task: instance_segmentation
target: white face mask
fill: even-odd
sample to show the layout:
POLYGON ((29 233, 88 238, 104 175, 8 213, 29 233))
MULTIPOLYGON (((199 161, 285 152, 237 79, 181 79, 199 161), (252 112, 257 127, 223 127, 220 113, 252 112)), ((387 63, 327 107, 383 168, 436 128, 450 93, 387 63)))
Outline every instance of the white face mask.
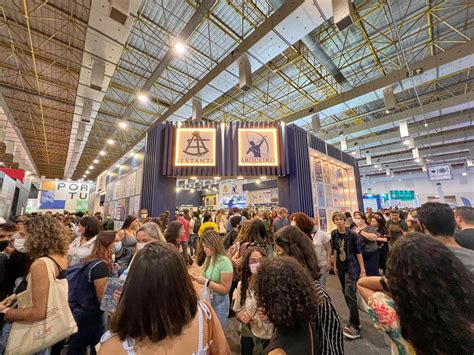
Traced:
POLYGON ((21 238, 16 238, 14 241, 14 248, 18 251, 22 253, 26 253, 27 252, 24 245, 25 241, 25 239, 21 238))
POLYGON ((139 251, 147 244, 144 242, 137 242, 136 247, 137 245, 137 251, 139 251))
POLYGON ((120 241, 116 242, 115 243, 114 250, 115 252, 119 252, 122 248, 122 242, 120 241))

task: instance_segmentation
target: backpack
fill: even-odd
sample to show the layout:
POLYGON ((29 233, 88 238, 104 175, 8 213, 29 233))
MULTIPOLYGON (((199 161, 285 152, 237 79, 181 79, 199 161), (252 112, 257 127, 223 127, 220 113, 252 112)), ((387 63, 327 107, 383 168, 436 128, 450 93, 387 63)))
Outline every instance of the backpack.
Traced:
POLYGON ((68 268, 67 275, 66 277, 68 282, 68 300, 70 307, 74 314, 76 309, 95 310, 100 306, 95 292, 95 287, 91 278, 92 269, 97 265, 103 261, 99 259, 95 259, 83 264, 78 264, 68 268))
POLYGON ((198 219, 200 218, 196 219, 193 227, 193 233, 197 235, 201 226, 201 224, 202 224, 200 219, 198 219))

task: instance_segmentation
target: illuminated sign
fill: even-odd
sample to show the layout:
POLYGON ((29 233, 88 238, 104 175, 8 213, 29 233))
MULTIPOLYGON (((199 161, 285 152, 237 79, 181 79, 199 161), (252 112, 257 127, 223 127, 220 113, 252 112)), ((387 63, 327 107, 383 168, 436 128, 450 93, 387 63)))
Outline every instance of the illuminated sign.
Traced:
POLYGON ((216 166, 216 128, 176 128, 175 153, 175 166, 216 166))
POLYGON ((278 166, 279 163, 278 148, 277 128, 238 128, 238 135, 239 142, 238 151, 238 158, 239 166, 278 166))

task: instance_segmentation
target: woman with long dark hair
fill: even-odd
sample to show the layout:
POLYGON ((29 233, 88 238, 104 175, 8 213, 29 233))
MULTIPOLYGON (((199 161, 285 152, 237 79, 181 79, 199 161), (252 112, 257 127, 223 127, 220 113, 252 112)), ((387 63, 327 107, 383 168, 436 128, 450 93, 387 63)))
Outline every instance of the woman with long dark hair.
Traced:
POLYGON ((405 238, 399 238, 392 248, 387 264, 387 272, 385 277, 363 277, 358 282, 359 293, 369 304, 369 314, 372 318, 377 329, 381 330, 390 338, 393 354, 417 354, 421 355, 442 354, 472 355, 474 348, 474 285, 473 276, 458 258, 443 244, 431 237, 421 233, 411 233, 405 238))
POLYGON ((101 231, 97 237, 90 255, 86 258, 80 264, 73 267, 68 270, 69 294, 69 305, 78 326, 78 332, 69 338, 68 354, 85 354, 89 348, 91 354, 95 354, 95 346, 99 341, 101 336, 105 331, 105 317, 104 313, 100 308, 100 304, 107 282, 107 278, 114 274, 114 268, 112 256, 114 252, 115 232, 111 231, 101 231))
POLYGON ((377 212, 372 217, 370 223, 372 227, 376 228, 378 234, 377 241, 379 253, 379 267, 383 272, 385 274, 386 267, 386 263, 389 251, 389 244, 388 246, 389 238, 389 232, 387 228, 385 219, 381 213, 377 212))
POLYGON ((176 248, 168 243, 152 242, 147 244, 136 255, 133 262, 115 313, 112 317, 110 325, 110 332, 105 333, 102 339, 99 354, 114 354, 118 355, 135 354, 203 354, 207 353, 229 355, 230 351, 221 326, 213 309, 205 302, 199 301, 187 270, 186 266, 176 248))
POLYGON ((367 216, 362 212, 358 212, 353 214, 355 215, 354 220, 356 225, 353 230, 359 237, 367 277, 368 276, 375 276, 379 275, 379 252, 377 243, 377 239, 379 236, 375 228, 368 224, 367 216))
POLYGON ((121 229, 116 233, 115 256, 115 261, 119 264, 120 268, 119 273, 122 273, 129 265, 131 261, 136 250, 136 246, 137 242, 135 234, 140 225, 140 223, 137 217, 132 215, 128 215, 125 220, 123 224, 121 229))
POLYGON ((264 249, 260 247, 249 247, 246 252, 241 265, 241 277, 236 289, 233 309, 236 313, 236 317, 242 324, 240 335, 241 355, 256 355, 261 353, 268 343, 272 336, 273 332, 273 327, 270 322, 261 320, 257 313, 257 301, 254 288, 258 266, 266 257, 266 253, 264 249))
POLYGON ((343 354, 343 340, 340 319, 330 297, 326 292, 319 280, 321 275, 316 254, 313 247, 312 242, 303 232, 296 227, 292 226, 284 226, 274 236, 277 257, 290 256, 296 259, 300 264, 306 268, 313 279, 315 292, 317 292, 317 298, 321 301, 318 307, 319 320, 321 326, 317 329, 320 331, 319 338, 321 342, 321 354, 343 354))
POLYGON ((165 233, 165 238, 167 242, 175 247, 179 250, 180 246, 180 242, 179 241, 184 232, 184 229, 182 224, 178 221, 174 221, 170 223, 168 228, 165 233))

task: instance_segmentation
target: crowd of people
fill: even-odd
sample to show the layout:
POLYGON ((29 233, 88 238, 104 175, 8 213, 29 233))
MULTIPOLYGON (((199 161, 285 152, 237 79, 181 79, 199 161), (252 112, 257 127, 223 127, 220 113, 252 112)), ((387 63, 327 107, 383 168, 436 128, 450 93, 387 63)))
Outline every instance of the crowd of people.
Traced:
POLYGON ((266 210, 231 209, 227 211, 176 210, 174 215, 167 211, 153 218, 145 208, 137 215, 127 216, 119 229, 110 215, 93 214, 50 213, 18 216, 15 220, 0 224, 0 353, 79 354, 231 354, 228 343, 229 319, 234 317, 240 324, 239 330, 241 354, 344 354, 344 338, 352 341, 361 337, 359 302, 364 302, 376 328, 387 337, 393 354, 474 354, 474 208, 461 206, 454 211, 446 204, 429 202, 407 213, 394 209, 350 213, 337 211, 331 217, 336 229, 327 233, 320 228, 317 220, 301 212, 290 213, 283 207, 266 210), (336 276, 349 311, 349 318, 345 325, 326 289, 329 273, 336 276), (39 324, 44 325, 40 333, 30 334, 27 325, 34 329, 39 324))

